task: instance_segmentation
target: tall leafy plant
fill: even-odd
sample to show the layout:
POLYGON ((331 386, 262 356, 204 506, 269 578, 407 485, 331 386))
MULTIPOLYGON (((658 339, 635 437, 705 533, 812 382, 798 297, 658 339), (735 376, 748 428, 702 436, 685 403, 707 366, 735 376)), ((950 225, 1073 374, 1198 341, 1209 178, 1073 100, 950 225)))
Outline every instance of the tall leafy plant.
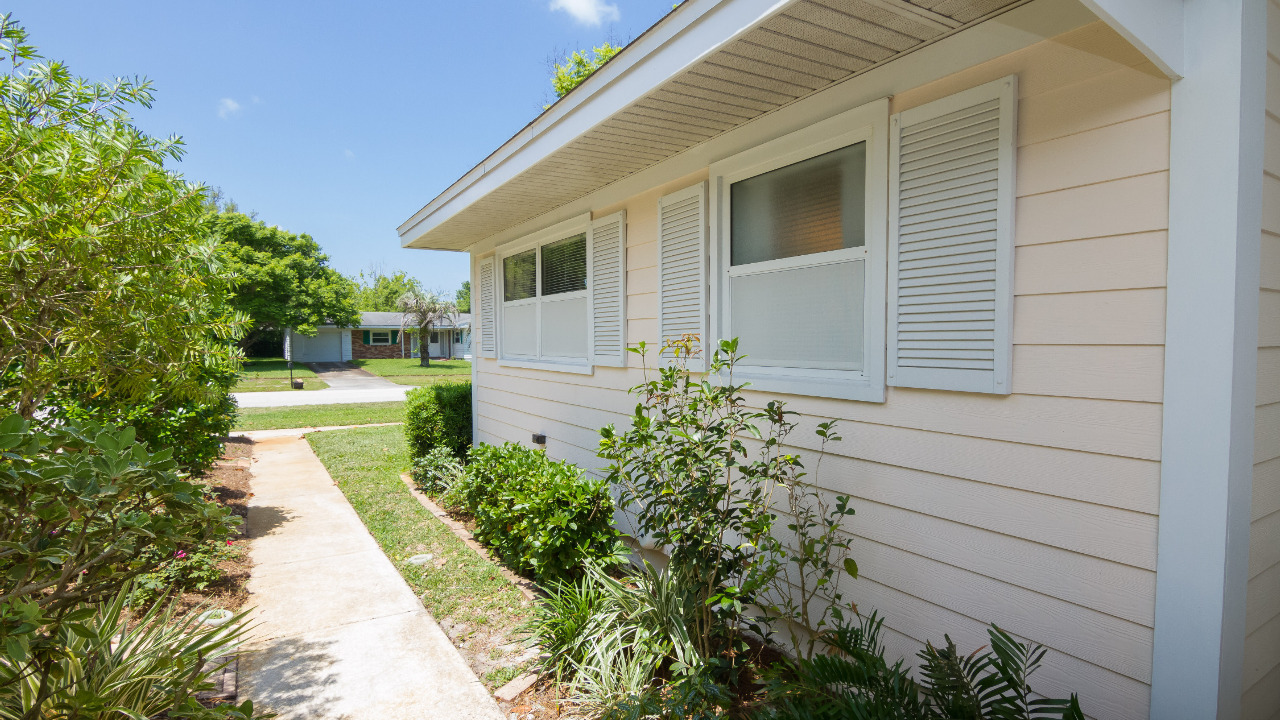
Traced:
MULTIPOLYGON (((610 425, 603 429, 599 456, 609 461, 608 479, 618 489, 620 506, 633 515, 633 531, 653 540, 669 555, 672 568, 686 577, 696 578, 694 610, 689 619, 692 642, 703 659, 732 659, 740 646, 739 630, 744 626, 767 637, 771 620, 806 623, 811 630, 825 625, 826 609, 814 611, 816 597, 839 601, 839 573, 856 574, 856 564, 846 563, 848 544, 840 534, 840 522, 852 512, 845 497, 837 498, 834 507, 812 503, 820 495, 800 482, 804 474, 801 458, 784 450, 787 437, 796 426, 782 402, 770 401, 760 408, 750 406, 743 393, 747 385, 734 382, 733 367, 740 359, 737 340, 722 340, 709 362, 710 376, 695 376, 686 368, 698 338, 689 335, 663 348, 676 358, 651 376, 646 365, 646 381, 631 391, 640 397, 628 429, 622 432, 610 425), (775 508, 777 492, 787 492, 789 519, 780 520, 775 508), (779 539, 783 525, 791 531, 791 545, 779 539), (798 597, 793 586, 798 572, 802 590, 798 597)), ((818 431, 825 441, 838 439, 829 423, 818 431)), ((632 351, 645 356, 644 342, 632 351)))
POLYGON ((419 331, 420 354, 420 365, 430 367, 430 361, 427 342, 432 328, 456 317, 458 310, 456 302, 436 291, 423 291, 413 290, 400 296, 396 302, 397 309, 404 314, 404 323, 417 327, 419 331))
POLYGON ((181 140, 151 138, 130 122, 129 110, 149 107, 154 97, 150 82, 129 78, 101 84, 78 78, 60 63, 44 61, 22 27, 8 14, 0 16, 0 55, 9 61, 0 74, 0 319, 0 404, 33 418, 52 389, 73 381, 92 397, 142 398, 159 385, 177 402, 206 401, 217 391, 204 385, 201 369, 237 363, 240 356, 233 343, 244 331, 245 318, 228 301, 230 275, 200 228, 206 190, 165 169, 184 154, 181 140))

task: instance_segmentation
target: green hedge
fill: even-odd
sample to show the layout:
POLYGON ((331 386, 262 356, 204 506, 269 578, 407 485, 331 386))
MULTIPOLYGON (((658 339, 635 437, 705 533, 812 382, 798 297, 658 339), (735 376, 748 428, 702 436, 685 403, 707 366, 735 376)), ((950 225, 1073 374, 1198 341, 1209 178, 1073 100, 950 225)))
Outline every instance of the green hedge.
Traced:
POLYGON ((583 573, 586 559, 606 564, 619 556, 621 546, 612 523, 614 506, 606 481, 586 476, 581 469, 567 462, 550 460, 543 452, 508 442, 502 446, 480 445, 471 450, 465 474, 451 487, 444 502, 469 512, 474 519, 476 537, 496 551, 509 565, 544 582, 577 577, 583 573))
POLYGON ((436 447, 444 447, 460 459, 466 456, 472 438, 471 387, 470 383, 437 383, 409 391, 406 396, 406 419, 404 430, 413 458, 423 457, 436 447))

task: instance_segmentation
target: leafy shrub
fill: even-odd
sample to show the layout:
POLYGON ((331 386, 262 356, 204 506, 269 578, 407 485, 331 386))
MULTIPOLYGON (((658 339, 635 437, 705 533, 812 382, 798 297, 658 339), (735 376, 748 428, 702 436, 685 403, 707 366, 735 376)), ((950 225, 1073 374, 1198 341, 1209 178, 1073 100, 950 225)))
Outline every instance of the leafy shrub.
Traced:
POLYGON ((412 480, 417 488, 431 497, 439 497, 445 494, 458 480, 464 472, 464 465, 448 448, 437 446, 429 450, 425 455, 414 460, 410 472, 412 480))
POLYGON ((59 652, 55 672, 48 675, 43 689, 40 674, 30 671, 39 661, 28 646, 15 645, 0 657, 0 719, 9 720, 32 717, 63 717, 81 720, 114 720, 125 717, 146 718, 163 716, 199 720, 256 718, 250 701, 238 706, 203 707, 194 698, 195 693, 212 687, 209 678, 223 667, 206 661, 232 652, 248 628, 243 612, 219 628, 200 626, 196 612, 179 621, 173 617, 174 603, 158 603, 133 623, 125 616, 127 589, 108 602, 78 611, 79 619, 60 626, 54 636, 59 652))
POLYGON ((423 457, 434 447, 445 447, 458 459, 464 458, 471 443, 472 432, 471 415, 471 387, 469 383, 437 383, 411 390, 406 395, 406 409, 405 434, 412 456, 416 458, 423 457))
POLYGON ((84 604, 106 601, 137 576, 158 570, 164 559, 186 547, 226 540, 239 522, 226 508, 207 498, 201 488, 179 477, 170 449, 153 453, 135 438, 134 429, 72 424, 41 431, 15 414, 0 420, 0 548, 0 643, 10 654, 20 649, 34 658, 31 673, 55 673, 65 654, 59 640, 63 623, 75 621, 84 604))
MULTIPOLYGON (((168 558, 162 558, 159 567, 154 571, 140 576, 135 583, 130 603, 147 605, 167 593, 178 593, 191 590, 200 591, 225 577, 220 564, 237 556, 239 551, 231 539, 201 543, 189 549, 179 549, 168 558)), ((154 553, 149 551, 143 555, 149 556, 154 553)))
POLYGON ((543 452, 510 443, 501 446, 481 445, 471 450, 465 475, 454 485, 443 501, 473 515, 476 537, 497 551, 507 563, 546 582, 581 575, 586 560, 611 561, 619 552, 618 534, 613 527, 613 503, 605 481, 585 476, 582 470, 569 463, 550 460, 543 452))
POLYGON ((229 393, 236 379, 236 368, 228 365, 207 367, 200 373, 206 390, 203 400, 181 399, 158 389, 138 398, 124 399, 109 395, 94 396, 87 388, 74 387, 56 392, 54 401, 60 408, 55 414, 61 418, 77 422, 92 422, 134 427, 139 440, 154 448, 169 448, 180 467, 189 472, 198 473, 207 469, 222 453, 223 438, 230 433, 236 417, 236 403, 229 393))
POLYGON ((823 638, 833 653, 797 661, 793 679, 783 680, 775 677, 769 689, 770 708, 759 715, 762 720, 809 718, 816 720, 881 720, 928 720, 1041 719, 1084 720, 1076 695, 1065 700, 1035 697, 1027 681, 1040 664, 1046 652, 1042 646, 1022 644, 994 624, 989 628, 990 650, 961 654, 949 636, 944 649, 928 644, 919 654, 921 684, 913 681, 902 660, 889 666, 880 637, 883 621, 874 612, 854 626, 837 621, 835 629, 823 638))
MULTIPOLYGON (((651 379, 646 366, 646 382, 631 391, 640 398, 627 430, 603 427, 599 455, 610 462, 608 480, 619 488, 619 505, 634 516, 634 531, 655 540, 682 574, 699 579, 689 631, 701 657, 733 664, 745 645, 739 630, 744 626, 767 638, 773 620, 793 621, 820 632, 825 625, 827 609, 842 600, 838 582, 846 572, 856 578, 857 566, 847 557, 848 539, 839 531, 844 517, 854 514, 845 496, 828 505, 817 490, 800 482, 805 475, 800 457, 783 452, 784 442, 795 426, 781 402, 771 401, 761 409, 749 407, 743 394, 746 384, 734 384, 733 367, 739 358, 736 340, 721 341, 709 364, 710 374, 720 376, 724 382, 706 382, 688 372, 686 364, 697 338, 686 336, 663 347, 677 358, 651 379), (788 520, 778 521, 776 493, 786 493, 788 520), (786 548, 777 537, 784 521, 796 541, 786 548)), ((817 427, 823 445, 838 440, 831 422, 817 427)), ((646 348, 642 342, 633 351, 644 357, 646 348)))

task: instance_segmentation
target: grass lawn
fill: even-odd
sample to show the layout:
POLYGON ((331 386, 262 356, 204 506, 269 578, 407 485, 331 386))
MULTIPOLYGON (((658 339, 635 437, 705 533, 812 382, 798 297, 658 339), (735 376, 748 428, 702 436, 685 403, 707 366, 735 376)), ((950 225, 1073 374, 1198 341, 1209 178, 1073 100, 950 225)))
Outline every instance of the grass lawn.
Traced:
POLYGON ((309 442, 376 541, 477 673, 492 691, 520 669, 510 665, 521 652, 519 628, 533 608, 502 575, 498 566, 473 552, 442 523, 418 503, 398 476, 409 467, 410 458, 400 427, 378 427, 309 434, 309 442), (434 555, 434 561, 420 567, 405 562, 411 556, 427 553, 434 555))
MULTIPOLYGON (((395 422, 402 422, 404 418, 404 401, 389 402, 319 405, 271 408, 239 408, 235 430, 256 430, 395 422)), ((400 427, 391 427, 396 434, 401 432, 400 427)))
POLYGON ((430 367, 422 367, 418 359, 407 358, 403 359, 386 359, 356 360, 350 361, 353 365, 398 384, 409 385, 428 385, 443 379, 454 380, 461 380, 469 378, 471 373, 471 362, 459 359, 444 361, 432 360, 430 367))
MULTIPOLYGON (((240 377, 232 392, 287 391, 291 390, 289 383, 290 371, 284 358, 259 358, 247 358, 242 367, 240 377)), ((327 384, 316 377, 315 373, 300 363, 295 363, 292 377, 304 379, 304 390, 317 390, 327 388, 327 384)))

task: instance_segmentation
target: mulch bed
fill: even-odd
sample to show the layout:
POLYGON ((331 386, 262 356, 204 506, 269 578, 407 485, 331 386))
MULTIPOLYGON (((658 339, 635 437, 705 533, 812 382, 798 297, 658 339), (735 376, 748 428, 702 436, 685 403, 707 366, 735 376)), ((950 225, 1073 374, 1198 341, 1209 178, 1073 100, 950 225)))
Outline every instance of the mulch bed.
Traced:
POLYGON ((248 599, 247 585, 252 565, 247 548, 242 542, 247 536, 248 503, 252 495, 250 488, 250 470, 253 441, 247 438, 233 437, 226 440, 222 459, 196 480, 211 485, 217 500, 241 518, 240 535, 235 541, 239 547, 233 557, 219 564, 224 574, 221 579, 199 592, 185 592, 180 596, 178 614, 183 615, 203 604, 205 609, 220 608, 235 611, 241 608, 248 599))

